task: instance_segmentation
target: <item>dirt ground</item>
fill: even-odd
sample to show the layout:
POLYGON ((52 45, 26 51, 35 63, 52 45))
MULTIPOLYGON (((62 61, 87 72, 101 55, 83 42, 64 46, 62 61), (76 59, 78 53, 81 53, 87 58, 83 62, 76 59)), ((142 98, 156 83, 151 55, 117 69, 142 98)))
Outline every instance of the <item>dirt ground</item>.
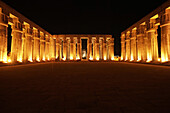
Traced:
POLYGON ((0 67, 0 113, 170 113, 170 67, 153 65, 141 64, 118 62, 57 62, 55 63, 49 63, 33 64, 13 66, 0 67))

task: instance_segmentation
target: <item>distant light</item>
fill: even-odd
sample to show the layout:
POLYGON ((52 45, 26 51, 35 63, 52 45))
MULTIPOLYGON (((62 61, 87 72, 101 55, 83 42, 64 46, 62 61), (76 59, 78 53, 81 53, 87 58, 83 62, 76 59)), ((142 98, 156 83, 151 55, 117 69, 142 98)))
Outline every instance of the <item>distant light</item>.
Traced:
POLYGON ((106 57, 107 56, 104 56, 104 60, 107 60, 106 57))
POLYGON ((8 63, 11 63, 11 59, 8 59, 8 63))

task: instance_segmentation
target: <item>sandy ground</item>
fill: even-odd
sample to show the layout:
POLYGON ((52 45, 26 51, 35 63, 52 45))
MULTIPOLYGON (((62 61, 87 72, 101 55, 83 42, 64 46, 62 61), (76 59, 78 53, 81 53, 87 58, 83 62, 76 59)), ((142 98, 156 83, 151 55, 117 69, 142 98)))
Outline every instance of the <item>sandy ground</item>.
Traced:
POLYGON ((48 63, 36 64, 22 65, 6 67, 0 67, 0 113, 170 113, 170 67, 147 65, 143 64, 139 64, 119 62, 114 62, 110 63, 106 62, 62 62, 58 63, 48 63))

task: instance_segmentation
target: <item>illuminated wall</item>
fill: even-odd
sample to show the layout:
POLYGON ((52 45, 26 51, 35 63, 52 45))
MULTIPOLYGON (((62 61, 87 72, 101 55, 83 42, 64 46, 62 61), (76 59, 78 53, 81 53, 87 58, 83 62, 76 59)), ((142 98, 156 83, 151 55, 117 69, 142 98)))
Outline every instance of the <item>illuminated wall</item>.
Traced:
POLYGON ((170 1, 167 1, 159 7, 149 14, 127 29, 121 33, 121 60, 125 61, 144 62, 166 62, 170 61, 170 1), (158 43, 161 43, 161 55, 159 55, 158 48, 158 43), (158 42, 158 38, 161 37, 161 42, 158 42), (158 30, 158 28, 161 28, 161 31, 158 30), (158 34, 161 34, 159 37, 158 34), (157 33, 160 32, 162 33, 157 33))

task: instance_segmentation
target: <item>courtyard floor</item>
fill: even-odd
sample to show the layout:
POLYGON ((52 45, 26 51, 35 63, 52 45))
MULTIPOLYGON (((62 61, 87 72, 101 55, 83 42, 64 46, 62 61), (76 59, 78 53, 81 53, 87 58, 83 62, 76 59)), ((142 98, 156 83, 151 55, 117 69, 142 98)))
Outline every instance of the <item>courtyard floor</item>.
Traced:
POLYGON ((52 63, 44 63, 21 65, 0 67, 0 113, 170 113, 170 67, 166 66, 152 65, 131 63, 121 62, 54 62, 52 63))

